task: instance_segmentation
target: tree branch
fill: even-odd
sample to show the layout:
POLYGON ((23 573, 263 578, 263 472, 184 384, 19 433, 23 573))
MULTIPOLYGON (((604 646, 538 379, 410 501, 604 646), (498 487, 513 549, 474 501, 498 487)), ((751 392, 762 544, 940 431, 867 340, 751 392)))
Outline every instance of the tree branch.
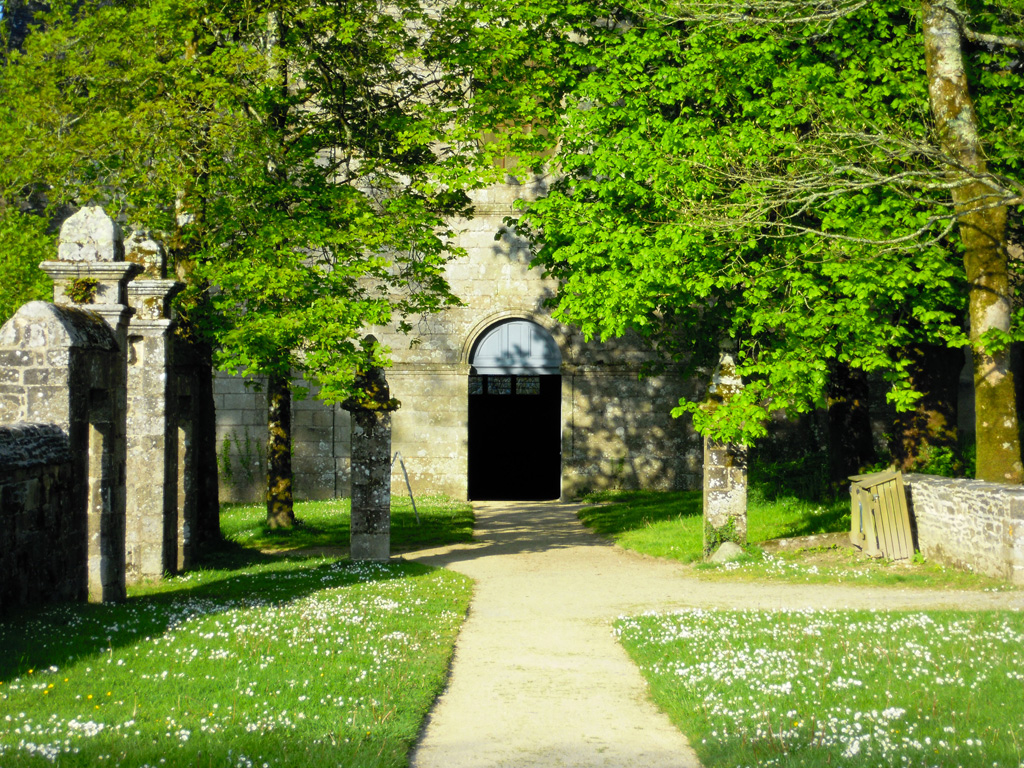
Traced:
POLYGON ((965 38, 971 42, 996 47, 1006 47, 1024 51, 1024 39, 1005 35, 1000 35, 977 32, 963 25, 962 30, 965 38))
POLYGON ((798 25, 839 20, 868 5, 868 0, 759 0, 744 5, 726 0, 710 1, 697 1, 679 0, 669 4, 666 10, 657 13, 651 6, 650 15, 658 18, 724 24, 744 23, 758 25, 798 25))

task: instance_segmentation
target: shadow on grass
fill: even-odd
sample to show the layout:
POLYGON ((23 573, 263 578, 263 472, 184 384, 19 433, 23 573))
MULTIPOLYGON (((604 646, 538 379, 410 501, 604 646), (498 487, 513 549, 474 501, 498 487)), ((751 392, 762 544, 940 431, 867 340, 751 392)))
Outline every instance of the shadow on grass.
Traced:
POLYGON ((183 575, 143 587, 121 604, 94 604, 72 603, 23 610, 6 617, 0 630, 0 681, 7 681, 34 668, 61 667, 112 653, 113 649, 137 644, 144 638, 158 636, 189 617, 218 614, 250 605, 285 605, 325 589, 419 575, 433 569, 413 563, 355 564, 299 555, 267 554, 225 542, 205 553, 201 565, 183 575))
MULTIPOLYGON (((347 552, 350 544, 350 514, 347 498, 326 501, 302 502, 295 504, 296 525, 291 529, 271 529, 266 526, 263 509, 252 505, 225 505, 222 526, 226 537, 237 541, 245 547, 284 552, 303 549, 328 547, 347 552)), ((469 505, 435 497, 421 499, 418 518, 407 498, 400 497, 393 500, 391 515, 391 543, 393 552, 408 552, 423 548, 470 541, 473 534, 474 517, 469 505)))
MULTIPOLYGON (((350 542, 350 515, 337 501, 296 504, 298 520, 303 521, 303 511, 308 509, 308 519, 289 531, 270 531, 264 526, 265 512, 255 507, 250 521, 231 520, 231 512, 240 512, 245 505, 225 505, 225 533, 255 532, 243 543, 227 539, 205 547, 187 573, 132 589, 131 596, 123 605, 66 604, 25 610, 6 616, 0 630, 0 680, 7 680, 33 667, 65 666, 75 660, 88 658, 137 641, 141 637, 160 635, 173 623, 195 613, 216 613, 256 601, 282 604, 303 598, 324 588, 418 574, 430 570, 422 565, 396 562, 390 565, 352 564, 350 571, 338 572, 337 561, 325 563, 322 548, 331 549, 325 556, 345 559, 350 542), (131 626, 132 633, 107 631, 106 627, 131 626), (33 642, 38 637, 46 637, 48 644, 33 642)), ((472 539, 474 517, 469 506, 438 502, 421 510, 419 523, 409 504, 398 501, 392 511, 392 549, 399 553, 472 539)))
POLYGON ((836 532, 848 531, 850 527, 850 505, 848 501, 837 500, 830 502, 823 502, 813 507, 808 502, 797 502, 792 513, 784 515, 776 513, 780 506, 784 506, 788 500, 783 497, 772 502, 751 502, 751 515, 760 515, 770 519, 765 521, 770 525, 772 517, 785 519, 783 527, 767 533, 761 540, 789 537, 797 537, 836 532))
POLYGON ((702 514, 702 493, 697 491, 664 492, 650 491, 615 491, 595 494, 585 497, 584 502, 597 505, 580 509, 579 516, 582 522, 596 532, 606 536, 615 536, 622 533, 647 527, 658 522, 700 518, 702 514))

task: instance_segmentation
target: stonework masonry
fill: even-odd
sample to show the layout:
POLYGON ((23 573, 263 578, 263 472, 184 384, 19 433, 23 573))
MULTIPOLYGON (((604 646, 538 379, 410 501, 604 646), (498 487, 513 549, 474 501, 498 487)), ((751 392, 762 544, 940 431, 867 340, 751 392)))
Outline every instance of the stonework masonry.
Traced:
MULTIPOLYGON (((195 375, 174 353, 170 299, 181 285, 162 278, 162 265, 154 262, 155 243, 133 240, 127 261, 119 227, 100 210, 86 207, 68 219, 61 229, 60 260, 40 265, 54 279, 54 303, 32 302, 22 307, 0 330, 0 424, 17 425, 7 439, 10 449, 0 453, 0 472, 14 478, 4 497, 4 515, 15 519, 11 529, 19 531, 3 554, 4 567, 18 562, 18 573, 56 574, 30 599, 82 597, 101 602, 125 599, 127 583, 161 576, 187 565, 195 543, 189 532, 190 510, 195 510, 196 464, 188 443, 197 417, 185 401, 195 375), (16 456, 38 435, 63 435, 68 457, 43 461, 50 453, 40 452, 40 461, 27 468, 16 456), (38 547, 40 530, 51 531, 54 547, 38 547)), ((29 593, 19 587, 12 599, 23 603, 29 593)))
POLYGON ((1024 488, 966 479, 954 479, 916 474, 904 475, 912 518, 915 522, 918 547, 924 557, 940 563, 977 572, 1018 584, 1024 584, 1024 488))
MULTIPOLYGON (((748 451, 745 445, 728 443, 705 438, 704 444, 703 491, 704 528, 703 535, 703 554, 706 559, 715 554, 715 550, 725 541, 745 546, 747 539, 747 475, 748 451)), ((742 380, 736 375, 734 358, 727 344, 721 350, 719 363, 713 371, 708 400, 721 402, 733 397, 742 390, 742 380)))
POLYGON ((127 336, 127 497, 133 510, 126 529, 126 577, 129 583, 156 578, 185 566, 187 513, 178 509, 179 440, 185 446, 188 439, 187 425, 179 423, 179 383, 174 367, 174 337, 170 301, 184 286, 178 282, 164 279, 166 265, 162 247, 153 241, 135 235, 125 244, 126 258, 143 267, 143 279, 133 280, 128 286, 129 304, 136 309, 127 336))
POLYGON ((738 544, 745 544, 747 539, 747 450, 745 446, 705 439, 703 498, 704 520, 704 556, 708 558, 723 541, 731 541, 738 544))
POLYGON ((87 531, 88 593, 92 600, 116 600, 124 598, 124 406, 119 347, 114 330, 96 312, 33 301, 20 309, 0 330, 0 363, 12 379, 0 391, 0 423, 27 422, 54 425, 67 435, 71 452, 75 507, 71 514, 81 517, 83 529, 87 531))
MULTIPOLYGON (((671 370, 660 376, 641 377, 641 370, 652 357, 638 340, 585 341, 578 331, 553 320, 545 302, 555 294, 556 284, 530 265, 531 255, 526 243, 504 231, 504 219, 515 214, 517 200, 534 198, 546 188, 544 179, 501 185, 474 193, 475 217, 451 222, 466 255, 448 264, 446 276, 463 305, 419 320, 408 337, 387 328, 368 329, 392 350, 393 366, 386 371, 392 395, 403 404, 392 416, 392 451, 402 452, 414 494, 442 493, 463 500, 468 494, 469 381, 475 344, 497 324, 517 320, 534 322, 554 339, 561 354, 561 401, 559 422, 553 426, 561 435, 561 496, 568 499, 588 490, 606 488, 701 488, 703 446, 688 419, 671 419, 670 412, 682 396, 701 397, 696 383, 671 370)), ((252 470, 261 460, 267 427, 265 399, 259 391, 230 376, 215 378, 222 495, 228 500, 261 501, 265 479, 252 470)), ((326 498, 351 494, 349 414, 316 400, 314 388, 311 397, 293 404, 295 493, 298 498, 326 498)), ((394 467, 393 482, 403 483, 400 469, 394 467)), ((518 471, 514 458, 508 472, 518 471)))
MULTIPOLYGON (((218 469, 221 482, 221 499, 230 502, 262 502, 266 488, 267 400, 263 381, 255 380, 247 382, 240 377, 217 373, 213 381, 217 420, 218 469)), ((322 500, 349 496, 351 491, 350 472, 350 415, 338 405, 327 406, 316 398, 316 386, 300 380, 300 385, 308 389, 310 394, 302 398, 294 397, 292 403, 293 452, 293 487, 297 498, 322 500)))
POLYGON ((75 476, 68 437, 65 431, 55 425, 18 424, 0 425, 0 615, 13 609, 51 600, 82 600, 86 594, 86 536, 84 516, 72 514, 76 493, 75 476))
MULTIPOLYGON (((204 475, 212 475, 213 461, 200 462, 197 437, 202 431, 196 402, 208 394, 209 378, 196 350, 175 338, 170 301, 179 284, 166 280, 158 244, 137 235, 124 244, 115 224, 90 208, 62 229, 62 260, 43 263, 54 280, 54 303, 29 302, 0 328, 0 531, 0 612, 38 601, 72 599, 119 600, 128 583, 187 568, 196 549, 196 530, 216 529, 216 520, 199 512, 217 505, 198 501, 204 475)), ((391 394, 402 406, 371 429, 378 436, 371 463, 385 468, 390 451, 402 452, 415 494, 468 495, 470 392, 479 373, 474 355, 502 324, 526 324, 554 351, 544 381, 557 383, 554 424, 559 440, 557 494, 569 499, 585 490, 607 488, 699 488, 705 466, 707 506, 715 502, 745 530, 745 520, 729 511, 745 493, 744 448, 703 442, 688 422, 668 416, 681 397, 701 399, 698 385, 670 369, 658 376, 640 376, 650 358, 641 343, 627 339, 593 343, 553 319, 545 306, 557 287, 530 266, 527 245, 500 231, 516 200, 536 195, 544 183, 530 184, 509 184, 479 193, 476 219, 454 223, 467 256, 449 265, 448 279, 465 304, 419 321, 410 337, 387 328, 369 329, 392 350, 393 366, 386 371, 391 394), (390 448, 382 439, 391 420, 390 448)), ((1024 489, 993 484, 911 475, 907 477, 921 552, 929 558, 1024 584, 1024 489)), ((299 498, 330 498, 353 495, 352 446, 368 429, 339 405, 324 406, 310 383, 310 397, 293 402, 295 491, 299 498)), ((267 404, 258 383, 221 375, 214 380, 220 471, 228 500, 262 500, 265 487, 267 404)), ((521 455, 509 454, 499 466, 516 480, 529 464, 529 443, 521 455)), ((502 446, 505 434, 485 434, 489 446, 502 446)), ((365 533, 378 534, 381 520, 373 518, 365 533)), ((390 480, 401 483, 401 470, 395 467, 390 480)), ((376 501, 371 518, 386 508, 376 501)), ((367 486, 369 501, 380 496, 367 486)))

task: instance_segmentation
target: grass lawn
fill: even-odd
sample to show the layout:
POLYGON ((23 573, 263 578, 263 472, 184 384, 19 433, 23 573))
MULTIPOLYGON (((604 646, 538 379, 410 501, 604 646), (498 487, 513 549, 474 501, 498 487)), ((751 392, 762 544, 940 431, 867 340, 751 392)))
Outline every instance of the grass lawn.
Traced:
MULTIPOLYGON (((297 502, 295 506, 296 526, 291 531, 273 530, 266 527, 266 505, 223 505, 221 513, 221 530, 226 538, 245 547, 269 550, 289 550, 313 547, 349 546, 350 500, 345 498, 322 501, 297 502)), ((394 496, 392 500, 391 523, 391 543, 393 552, 409 551, 422 546, 471 541, 474 520, 470 504, 438 496, 424 497, 416 500, 418 522, 409 498, 394 496)))
POLYGON ((963 768, 1016 768, 1024 764, 1024 615, 1016 612, 948 612, 906 613, 828 611, 770 612, 715 612, 692 610, 676 614, 650 615, 618 620, 615 631, 648 680, 655 700, 690 740, 704 765, 725 768, 749 766, 874 768, 878 766, 959 766, 963 768))
MULTIPOLYGON (((664 492, 650 491, 612 491, 592 494, 583 499, 597 505, 581 509, 580 519, 597 532, 612 538, 623 547, 653 555, 672 558, 685 562, 695 562, 701 559, 703 529, 701 491, 664 492)), ((778 538, 849 530, 850 504, 848 500, 828 503, 803 501, 794 497, 777 498, 770 501, 756 493, 751 493, 748 503, 748 540, 752 543, 778 538)))
MULTIPOLYGON (((345 559, 266 554, 229 543, 198 570, 132 591, 123 605, 66 605, 17 614, 0 624, 0 766, 215 766, 229 768, 335 765, 405 767, 423 719, 444 684, 454 641, 468 606, 472 583, 458 574, 409 563, 357 564, 345 559)), ((425 528, 431 519, 436 541, 459 540, 467 523, 463 511, 441 503, 421 508, 425 528)), ((305 546, 320 543, 348 546, 341 522, 326 523, 310 513, 311 523, 295 537, 305 546)), ((225 510, 225 527, 242 540, 246 525, 234 522, 236 510, 225 510)), ((398 540, 424 545, 431 537, 419 530, 398 540)), ((249 537, 246 544, 261 546, 260 534, 249 537)))
POLYGON ((1013 589, 1010 585, 978 575, 922 561, 896 563, 864 557, 859 550, 833 547, 767 554, 756 545, 772 539, 849 531, 850 501, 846 498, 830 501, 810 501, 791 496, 767 494, 754 487, 748 500, 748 556, 741 561, 721 566, 701 563, 703 528, 701 492, 614 491, 591 494, 583 500, 595 504, 581 509, 579 516, 585 524, 623 547, 647 554, 695 564, 695 571, 706 578, 774 579, 815 583, 853 581, 857 583, 938 588, 1013 589))
MULTIPOLYGON (((580 513, 581 520, 597 532, 611 537, 622 546, 656 556, 670 557, 685 562, 695 562, 701 559, 703 529, 701 491, 664 492, 650 491, 612 491, 592 494, 583 499, 598 505, 584 508, 580 513)), ((748 502, 748 540, 752 543, 778 538, 848 530, 850 509, 849 500, 827 503, 803 501, 793 497, 781 498, 770 501, 752 492, 748 502)))

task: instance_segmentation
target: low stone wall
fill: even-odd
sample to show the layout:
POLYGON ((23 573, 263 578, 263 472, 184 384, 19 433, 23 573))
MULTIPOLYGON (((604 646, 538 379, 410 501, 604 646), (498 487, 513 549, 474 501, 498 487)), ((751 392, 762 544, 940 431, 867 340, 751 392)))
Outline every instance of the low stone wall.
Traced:
POLYGON ((75 501, 74 475, 68 438, 60 428, 54 425, 17 423, 0 426, 0 614, 7 613, 14 607, 48 602, 85 599, 86 590, 86 540, 84 515, 76 517, 72 510, 82 508, 75 501))
POLYGON ((1024 487, 1007 485, 964 479, 953 479, 915 474, 904 476, 913 517, 916 521, 918 546, 922 554, 928 559, 1010 581, 1016 584, 1024 584, 1024 487))

